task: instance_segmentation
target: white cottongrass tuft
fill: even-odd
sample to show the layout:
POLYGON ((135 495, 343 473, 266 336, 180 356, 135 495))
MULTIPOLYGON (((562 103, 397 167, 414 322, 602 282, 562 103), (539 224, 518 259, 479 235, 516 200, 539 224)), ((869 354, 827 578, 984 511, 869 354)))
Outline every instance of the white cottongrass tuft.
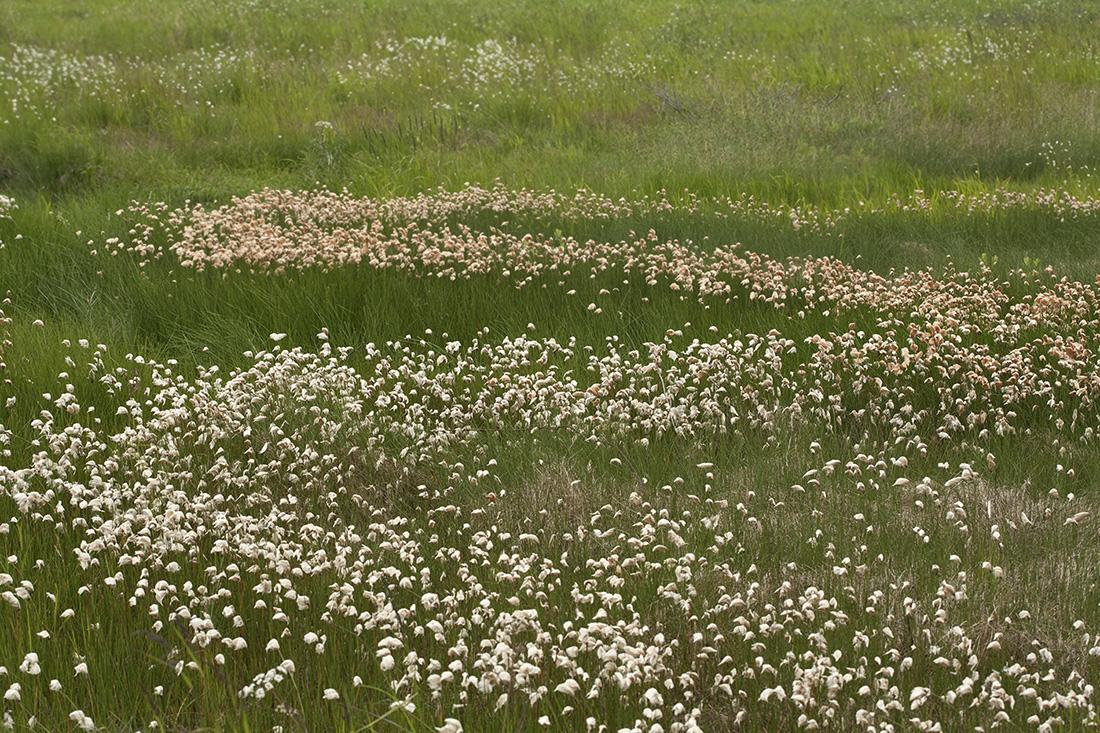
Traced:
POLYGON ((20 671, 26 674, 34 676, 39 675, 41 670, 37 653, 30 652, 26 654, 24 659, 19 668, 20 671))

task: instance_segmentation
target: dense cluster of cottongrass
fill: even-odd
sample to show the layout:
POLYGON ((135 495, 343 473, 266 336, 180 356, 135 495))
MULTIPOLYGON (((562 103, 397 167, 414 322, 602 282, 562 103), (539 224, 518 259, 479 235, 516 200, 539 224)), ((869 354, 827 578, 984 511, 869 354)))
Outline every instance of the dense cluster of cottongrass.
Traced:
MULTIPOLYGON (((376 201, 327 192, 262 192, 217 209, 139 205, 129 238, 93 244, 97 256, 179 259, 177 272, 353 267, 402 269, 427 277, 479 279, 522 287, 563 287, 566 277, 610 271, 731 313, 749 299, 792 314, 792 325, 829 312, 853 325, 818 333, 726 333, 673 323, 664 338, 634 349, 612 334, 599 348, 528 333, 457 341, 434 332, 384 344, 336 345, 322 329, 316 349, 285 345, 281 332, 243 368, 224 374, 212 364, 189 376, 174 362, 117 354, 86 340, 65 341, 67 368, 43 397, 30 444, 0 419, 0 601, 0 624, 13 633, 0 669, 7 727, 142 729, 239 725, 352 730, 383 722, 419 730, 553 729, 659 731, 825 729, 876 731, 1096 727, 1100 621, 1095 498, 1077 486, 1093 477, 1098 435, 1100 288, 1045 272, 907 271, 878 275, 829 258, 776 260, 736 248, 661 241, 653 234, 613 243, 511 232, 504 223, 478 231, 460 223, 486 214, 599 220, 628 212, 691 213, 696 204, 469 188, 459 193, 376 201), (998 457, 1026 452, 1058 462, 1050 486, 1007 484, 998 457), (126 712, 103 701, 116 674, 145 696, 126 712)), ((44 323, 20 324, 0 314, 5 331, 0 364, 44 323)), ((8 378, 6 408, 21 399, 8 378)))
MULTIPOLYGON (((701 199, 690 192, 615 199, 585 190, 570 194, 507 188, 499 184, 490 188, 470 184, 458 191, 437 190, 415 196, 378 199, 327 190, 287 191, 264 189, 212 209, 192 201, 174 209, 163 203, 136 203, 116 213, 132 224, 128 237, 88 241, 94 255, 117 256, 122 250, 137 253, 141 267, 170 253, 186 268, 256 273, 360 265, 455 280, 493 273, 514 279, 518 288, 537 280, 544 286, 552 273, 565 277, 575 270, 622 271, 653 285, 658 277, 670 277, 687 292, 695 291, 701 301, 729 290, 728 283, 761 277, 759 257, 737 254, 739 243, 697 246, 691 242, 658 242, 654 230, 618 241, 580 240, 557 229, 550 234, 537 228, 551 225, 642 220, 656 223, 672 218, 702 222, 730 220, 790 228, 795 231, 831 235, 845 222, 892 219, 989 221, 1022 212, 1062 221, 1089 221, 1100 215, 1100 199, 1075 194, 1064 187, 1022 192, 1009 190, 913 192, 907 196, 891 195, 884 204, 835 209, 807 204, 780 206, 748 196, 701 199), (495 224, 480 227, 469 222, 489 220, 495 224)), ((776 285, 762 285, 786 299, 787 277, 778 264, 776 285)), ((810 271, 836 265, 824 259, 798 264, 810 271)))

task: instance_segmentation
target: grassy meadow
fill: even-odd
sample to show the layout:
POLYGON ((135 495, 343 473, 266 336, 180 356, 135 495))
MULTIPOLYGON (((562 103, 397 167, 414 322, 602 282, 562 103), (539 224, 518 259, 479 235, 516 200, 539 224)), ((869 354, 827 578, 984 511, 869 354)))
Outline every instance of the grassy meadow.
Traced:
POLYGON ((1070 0, 691 2, 620 0, 179 0, 0 0, 0 688, 5 729, 137 731, 837 731, 1086 730, 1100 723, 1100 7, 1070 0))

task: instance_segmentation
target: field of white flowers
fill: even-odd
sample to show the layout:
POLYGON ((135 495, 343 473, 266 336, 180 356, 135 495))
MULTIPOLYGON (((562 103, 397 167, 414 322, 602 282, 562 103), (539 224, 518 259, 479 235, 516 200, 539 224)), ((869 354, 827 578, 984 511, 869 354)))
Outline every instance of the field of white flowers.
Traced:
MULTIPOLYGON (((747 729, 937 730, 1090 727, 1097 724, 1098 607, 1096 497, 1099 287, 1036 270, 914 270, 877 274, 826 257, 778 260, 737 247, 662 240, 653 232, 615 243, 508 230, 507 220, 603 220, 633 215, 778 216, 793 223, 830 219, 738 201, 612 200, 595 194, 473 188, 377 201, 324 191, 258 192, 218 208, 133 205, 129 236, 89 242, 89 257, 135 257, 142 269, 168 257, 177 279, 208 270, 271 277, 291 271, 356 267, 439 280, 465 279, 520 288, 563 288, 569 279, 612 276, 662 298, 696 299, 720 323, 751 303, 779 314, 786 327, 753 334, 673 323, 663 338, 634 348, 612 333, 601 346, 539 335, 549 324, 529 324, 527 332, 459 341, 432 331, 385 343, 334 344, 324 328, 315 348, 289 347, 280 332, 241 369, 184 374, 175 361, 116 354, 85 339, 63 341, 66 368, 47 389, 29 442, 0 424, 4 560, 0 560, 0 624, 11 633, 0 668, 8 727, 146 729, 253 723, 288 730, 395 726, 446 731, 524 728, 657 731, 747 729), (145 694, 144 718, 121 719, 97 696, 120 677, 145 694), (1042 484, 1016 480, 1049 460, 1042 484), (497 219, 482 231, 461 223, 497 219)), ((1043 192, 1029 196, 911 198, 912 215, 966 215, 975 208, 1047 207, 1090 218, 1096 202, 1043 192)), ((51 327, 8 316, 2 352, 10 410, 18 404, 18 365, 51 327)), ((585 310, 593 317, 616 306, 605 288, 585 310)))
POLYGON ((1100 6, 1068 0, 881 0, 691 3, 674 0, 86 0, 0 1, 0 731, 329 731, 679 733, 706 731, 1074 731, 1100 728, 1100 191, 1093 173, 1100 167, 1100 6))

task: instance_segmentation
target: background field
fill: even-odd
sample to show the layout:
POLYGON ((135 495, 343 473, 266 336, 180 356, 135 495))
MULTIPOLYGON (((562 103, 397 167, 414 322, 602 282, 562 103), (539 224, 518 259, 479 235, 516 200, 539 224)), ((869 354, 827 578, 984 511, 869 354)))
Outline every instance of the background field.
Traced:
MULTIPOLYGON (((1096 570, 1095 300, 1100 247, 1100 8, 1084 2, 773 2, 205 0, 106 2, 0 0, 0 260, 3 468, 0 472, 0 590, 31 581, 30 597, 0 609, 2 685, 21 684, 4 702, 13 725, 80 726, 79 708, 107 729, 291 729, 435 728, 456 717, 470 730, 641 726, 772 729, 813 724, 863 730, 941 723, 943 729, 1001 725, 988 675, 1004 676, 1013 725, 1093 725, 1100 622, 1096 570), (1009 322, 1053 291, 1065 306, 1004 333, 978 313, 958 348, 1015 368, 1014 356, 1041 353, 1062 372, 1036 370, 1019 395, 950 393, 964 377, 930 370, 928 380, 874 372, 928 419, 911 431, 890 421, 894 401, 843 388, 845 416, 801 423, 787 413, 732 432, 615 425, 510 433, 507 416, 452 428, 455 442, 426 448, 390 424, 421 464, 348 465, 367 500, 313 498, 307 509, 338 527, 405 526, 425 543, 454 505, 466 516, 435 542, 459 547, 476 528, 497 538, 493 556, 541 523, 544 559, 574 551, 575 566, 560 562, 582 592, 647 519, 693 526, 719 504, 745 526, 716 546, 710 523, 671 555, 707 558, 763 585, 763 605, 818 589, 860 619, 876 589, 887 590, 890 635, 863 647, 864 667, 902 665, 878 719, 858 721, 855 687, 802 709, 766 693, 765 672, 721 690, 725 648, 669 665, 696 669, 694 696, 645 703, 648 682, 623 697, 537 693, 512 680, 462 700, 453 692, 436 699, 425 686, 391 687, 371 635, 337 632, 321 607, 292 617, 279 657, 297 661, 295 693, 251 702, 239 692, 265 669, 264 644, 284 629, 258 610, 245 621, 249 652, 218 663, 181 630, 177 639, 117 597, 158 579, 118 562, 126 548, 101 548, 103 568, 78 562, 92 510, 78 503, 47 532, 41 506, 67 499, 99 459, 118 450, 124 484, 145 481, 138 455, 169 440, 159 432, 116 440, 131 424, 125 400, 163 376, 164 365, 231 413, 245 403, 218 378, 257 365, 257 352, 351 348, 348 364, 368 375, 371 343, 396 359, 448 358, 447 342, 496 344, 525 335, 573 378, 577 394, 596 388, 611 367, 592 368, 585 355, 704 343, 777 334, 802 350, 776 354, 776 405, 814 388, 809 338, 857 333, 848 385, 864 377, 855 354, 876 334, 955 333, 987 295, 1009 322), (654 281, 588 263, 519 290, 501 267, 452 280, 394 268, 182 267, 172 246, 180 232, 158 225, 145 234, 132 201, 196 215, 263 189, 335 191, 380 200, 467 190, 599 195, 610 201, 667 201, 667 207, 608 216, 474 207, 424 224, 556 242, 674 241, 705 255, 733 245, 790 268, 791 282, 844 289, 868 271, 899 281, 924 270, 945 300, 841 308, 808 301, 803 313, 747 297, 752 284, 732 277, 732 302, 670 288, 671 268, 654 281), (1014 431, 942 437, 929 428, 958 398, 976 410, 1013 411, 1014 431), (66 386, 99 413, 97 450, 77 456, 64 448, 66 386), (865 467, 883 491, 866 493, 859 472, 828 467, 837 482, 793 494, 831 459, 865 467), (959 669, 981 670, 982 705, 954 707, 959 669), (817 257, 854 268, 816 282, 798 268, 817 257), (328 628, 333 640, 317 660, 303 634, 328 628), (956 572, 971 572, 949 622, 935 615, 955 601, 956 572), (857 583, 839 569, 886 557, 857 583), (43 659, 44 677, 17 671, 33 649, 43 659), (950 656, 953 628, 974 647, 950 656), (853 515, 874 527, 856 540, 853 515), (599 524, 608 542, 576 531, 599 524), (79 624, 57 615, 76 606, 79 624)), ((714 649, 706 613, 679 609, 666 590, 681 578, 667 557, 628 584, 640 625, 714 649)), ((817 648, 801 637, 770 658, 749 639, 731 666, 775 664, 793 696, 781 659, 817 648)), ((358 437, 318 438, 289 406, 285 432, 344 456, 358 437)), ((205 586, 220 561, 206 545, 171 582, 205 586)), ((469 377, 478 389, 519 364, 481 354, 469 377)), ((763 371, 745 378, 745 406, 767 403, 773 384, 763 371)), ((483 576, 493 608, 513 606, 495 567, 483 576)), ((544 606, 576 610, 569 586, 550 582, 544 606)), ((219 437, 189 445, 202 466, 215 467, 219 437)), ((219 443, 226 460, 258 459, 259 445, 219 443)), ((330 593, 331 574, 303 581, 316 601, 330 593)), ((723 596, 714 578, 699 581, 699 596, 723 596)), ((453 570, 436 555, 423 565, 444 578, 453 570)), ((379 369, 390 388, 410 378, 379 369)), ((859 657, 853 631, 839 646, 859 657)), ((675 356, 653 357, 675 372, 675 356)), ((386 222, 387 237, 409 222, 386 222)))
MULTIPOLYGON (((751 194, 776 206, 873 207, 914 192, 1060 189, 1091 194, 1100 154, 1097 114, 1096 13, 1087 3, 945 3, 593 3, 191 3, 11 3, 0 6, 4 63, 0 174, 5 193, 19 201, 23 242, 9 254, 0 288, 19 286, 18 310, 61 319, 91 318, 114 337, 181 354, 179 338, 217 348, 229 360, 273 329, 231 296, 218 300, 239 313, 196 314, 215 334, 161 309, 166 300, 155 286, 146 297, 96 281, 85 256, 88 238, 125 232, 124 223, 106 216, 132 200, 212 203, 259 188, 344 188, 362 195, 399 195, 472 182, 534 188, 591 189, 614 197, 667 190, 675 200, 686 188, 699 197, 751 194)), ((669 222, 659 235, 751 244, 754 251, 777 254, 832 254, 883 272, 892 267, 943 265, 948 257, 968 268, 985 252, 1016 268, 1029 256, 1086 280, 1095 270, 1093 226, 1026 214, 971 219, 888 216, 848 224, 830 238, 736 220, 698 228, 669 222)), ((405 316, 388 336, 440 325, 433 306, 405 316)), ((327 303, 347 313, 340 321, 363 320, 363 302, 327 303)), ((2 223, 5 242, 17 234, 14 224, 2 223)), ((618 228, 648 230, 641 220, 618 228)), ((523 314, 500 327, 527 323, 523 314)))

